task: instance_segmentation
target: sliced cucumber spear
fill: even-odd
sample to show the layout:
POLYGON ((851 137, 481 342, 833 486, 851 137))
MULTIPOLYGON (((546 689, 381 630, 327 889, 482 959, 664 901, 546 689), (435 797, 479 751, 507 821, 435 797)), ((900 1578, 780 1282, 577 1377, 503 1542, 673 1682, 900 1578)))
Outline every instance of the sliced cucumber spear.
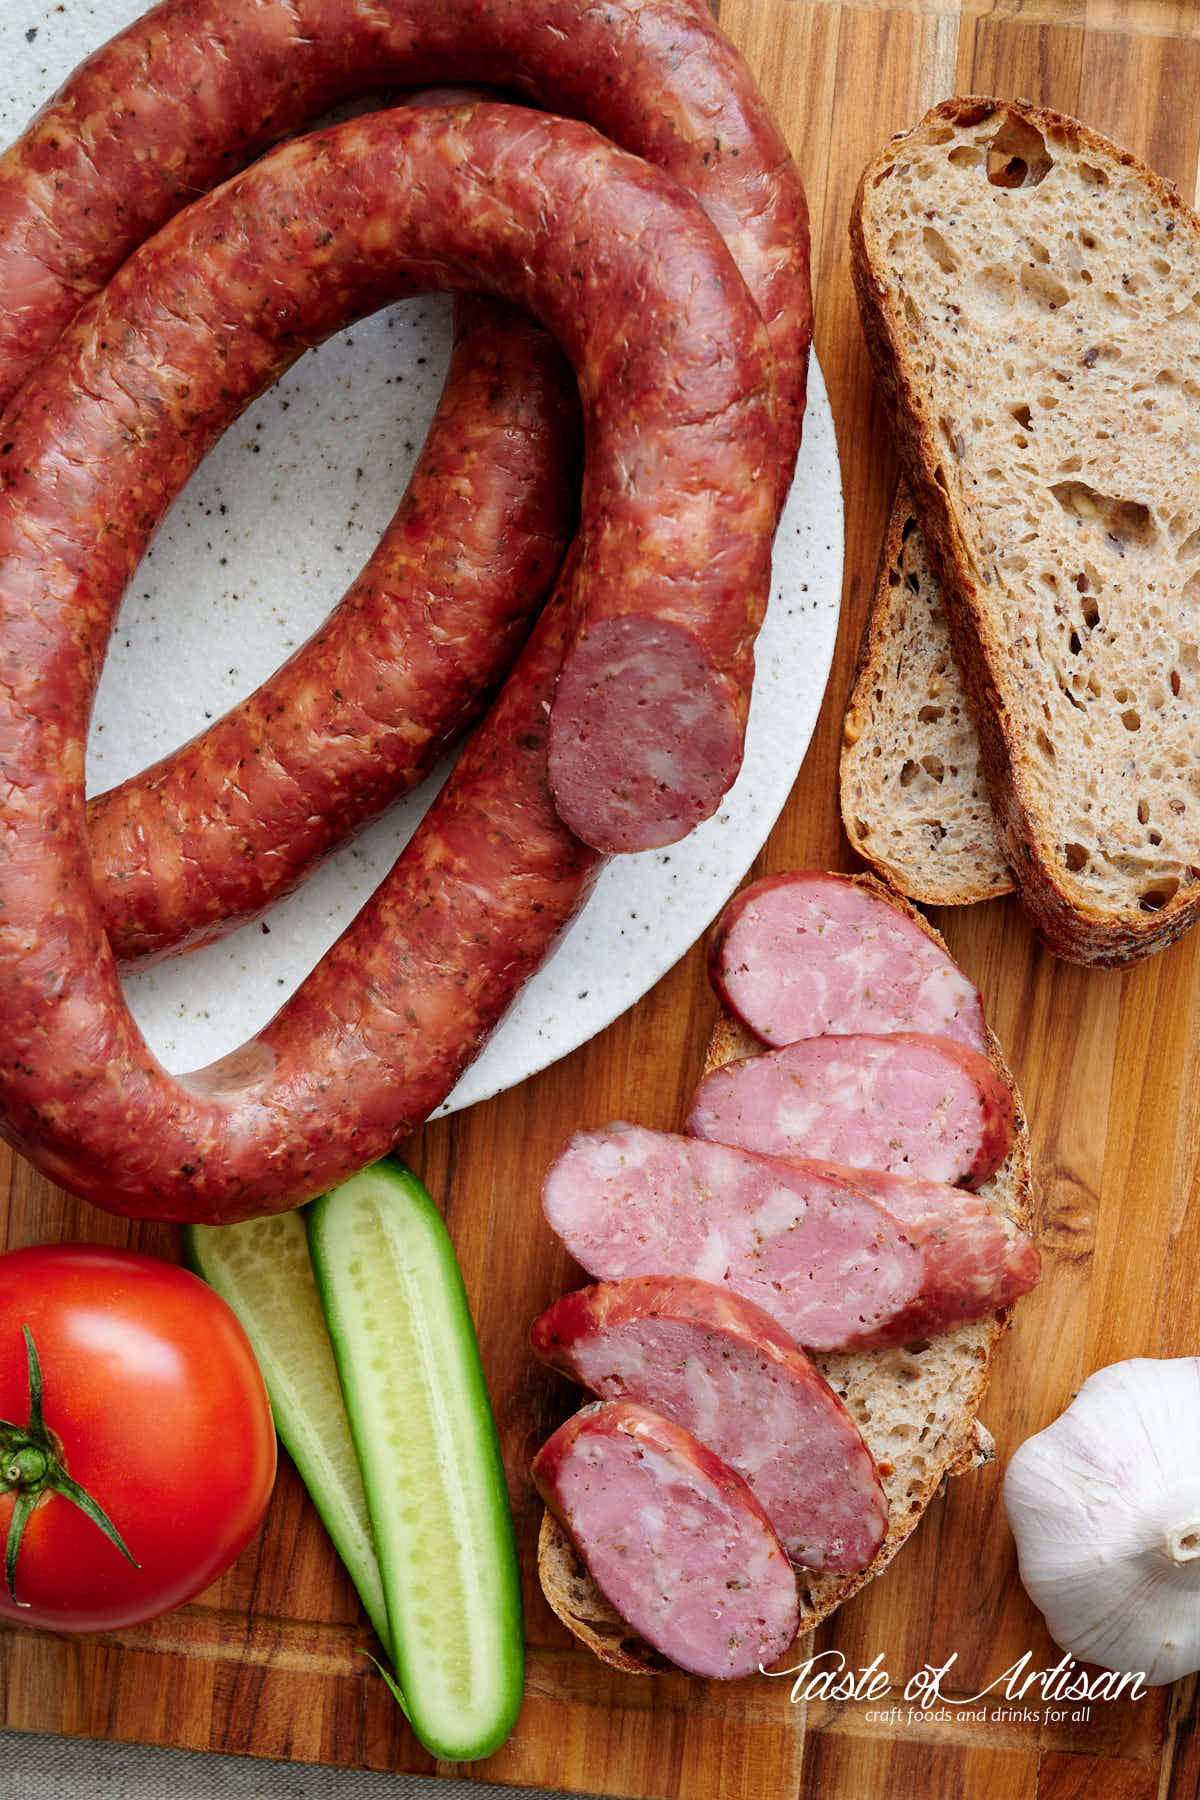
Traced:
POLYGON ((423 1743, 440 1757, 462 1761, 489 1754, 506 1739, 521 1705, 524 1657, 519 1576, 506 1487, 469 1309, 450 1239, 427 1191, 403 1165, 389 1159, 341 1186, 303 1212, 278 1215, 230 1227, 189 1227, 184 1238, 190 1264, 229 1303, 243 1324, 264 1374, 279 1434, 312 1497, 401 1681, 389 1683, 423 1743))
POLYGON ((309 1255, 307 1229, 302 1212, 290 1212, 225 1227, 190 1226, 185 1229, 185 1252, 192 1267, 232 1308, 246 1332, 266 1382, 277 1431, 319 1511, 336 1550, 350 1574, 367 1613, 390 1659, 392 1654, 386 1606, 358 1462, 309 1255))
POLYGON ((486 1756, 504 1741, 515 1722, 523 1692, 524 1650, 519 1573, 505 1478, 466 1295, 450 1238, 426 1189, 402 1164, 386 1158, 313 1203, 307 1211, 310 1251, 360 1463, 386 1598, 394 1663, 414 1730, 429 1750, 448 1761, 486 1756))

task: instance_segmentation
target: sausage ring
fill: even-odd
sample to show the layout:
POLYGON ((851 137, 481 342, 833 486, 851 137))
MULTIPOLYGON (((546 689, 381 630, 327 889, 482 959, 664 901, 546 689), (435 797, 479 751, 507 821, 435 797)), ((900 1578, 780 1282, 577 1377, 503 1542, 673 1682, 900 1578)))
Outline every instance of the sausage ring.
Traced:
POLYGON ((0 1014, 6 1025, 0 1097, 10 1141, 65 1187, 117 1210, 160 1217, 228 1220, 300 1202, 380 1153, 436 1105, 585 891, 597 861, 555 816, 546 787, 546 703, 562 647, 618 586, 633 616, 658 612, 664 580, 693 617, 706 618, 732 591, 764 604, 776 507, 772 364, 762 321, 726 249, 694 199, 584 126, 500 106, 372 115, 285 146, 175 218, 128 261, 24 385, 0 443, 0 759, 7 787, 0 885, 0 1014), (152 1060, 124 1005, 90 877, 83 790, 84 741, 91 697, 121 592, 165 507, 229 417, 308 345, 369 309, 427 287, 486 287, 538 313, 564 346, 578 377, 588 439, 580 528, 555 596, 515 674, 399 868, 286 1006, 251 1044, 182 1082, 152 1060))
MULTIPOLYGON (((745 66, 697 0, 620 1, 595 10, 572 0, 393 0, 366 9, 354 0, 169 0, 88 60, 0 166, 0 289, 13 301, 7 329, 0 320, 0 390, 30 367, 87 291, 103 282, 125 253, 180 203, 322 108, 382 84, 475 78, 520 89, 557 111, 579 114, 695 191, 731 246, 766 319, 780 362, 781 498, 787 488, 799 440, 810 320, 807 218, 799 178, 745 66)), ((553 711, 551 767, 559 808, 582 836, 610 851, 672 842, 715 808, 741 762, 754 626, 732 602, 722 629, 706 639, 693 620, 641 617, 614 596, 608 617, 595 616, 572 644, 553 711)))

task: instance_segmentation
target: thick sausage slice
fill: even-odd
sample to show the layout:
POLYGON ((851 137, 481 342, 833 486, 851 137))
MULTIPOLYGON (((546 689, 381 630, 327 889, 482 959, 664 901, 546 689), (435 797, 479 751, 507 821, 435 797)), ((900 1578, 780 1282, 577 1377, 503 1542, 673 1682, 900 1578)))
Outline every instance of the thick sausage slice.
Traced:
POLYGON ((794 1638, 798 1617, 797 1585, 784 1551, 762 1508, 742 1478, 680 1426, 645 1409, 621 1402, 602 1402, 582 1409, 557 1430, 533 1460, 532 1475, 544 1501, 561 1521, 605 1597, 649 1644, 687 1672, 712 1678, 733 1679, 751 1674, 779 1657, 794 1638))
POLYGON ((950 1037, 986 1054, 988 1042, 979 993, 940 945, 886 898, 881 884, 818 872, 804 871, 765 877, 735 895, 717 921, 710 944, 709 967, 714 987, 726 1005, 760 1039, 775 1046, 826 1034, 917 1032, 950 1037))
POLYGON ((853 1035, 812 1038, 717 1067, 697 1087, 685 1127, 694 1136, 779 1156, 798 1157, 976 1187, 996 1170, 1009 1150, 1013 1129, 1012 1092, 985 1056, 951 1039, 901 1033, 888 1036, 853 1035))
POLYGON ((1035 1245, 976 1196, 939 1184, 817 1163, 791 1162, 719 1144, 621 1124, 574 1136, 548 1172, 543 1195, 546 1216, 574 1259, 599 1280, 673 1272, 727 1284, 771 1314, 800 1345, 821 1351, 901 1344, 1000 1309, 1036 1283, 1041 1263, 1035 1245))
POLYGON ((687 1277, 647 1276, 603 1283, 566 1295, 534 1322, 530 1337, 537 1356, 604 1399, 623 1399, 665 1415, 693 1433, 746 1480, 766 1512, 792 1563, 818 1569, 851 1570, 866 1566, 887 1531, 887 1507, 873 1460, 853 1419, 807 1357, 769 1315, 730 1289, 687 1277))
POLYGON ((390 1147, 443 1097, 582 897, 596 862, 553 814, 546 782, 546 718, 566 635, 614 580, 648 595, 663 583, 653 521, 688 514, 701 491, 708 523, 668 582, 719 587, 737 565, 745 586, 765 591, 775 498, 750 476, 773 459, 770 363, 762 322, 723 245, 698 206, 663 176, 578 124, 501 106, 368 115, 277 151, 173 220, 120 270, 23 389, 0 446, 0 754, 5 772, 0 870, 0 1103, 9 1140, 62 1185, 119 1211, 219 1221, 297 1204, 390 1147), (469 751, 453 796, 317 971, 254 1042, 186 1081, 172 1079, 152 1060, 124 1002, 91 881, 82 789, 84 741, 92 690, 124 585, 160 515, 218 429, 288 360, 349 317, 421 285, 490 283, 505 297, 539 310, 566 347, 579 377, 588 442, 581 529, 524 667, 469 751))
POLYGON ((332 849, 418 783, 477 716, 514 659, 556 575, 576 514, 578 404, 574 379, 556 344, 528 315, 482 295, 463 295, 455 305, 455 342, 446 386, 403 502, 367 563, 329 619, 265 684, 187 745, 88 804, 92 867, 107 935, 120 962, 154 957, 221 936, 292 890, 332 849))

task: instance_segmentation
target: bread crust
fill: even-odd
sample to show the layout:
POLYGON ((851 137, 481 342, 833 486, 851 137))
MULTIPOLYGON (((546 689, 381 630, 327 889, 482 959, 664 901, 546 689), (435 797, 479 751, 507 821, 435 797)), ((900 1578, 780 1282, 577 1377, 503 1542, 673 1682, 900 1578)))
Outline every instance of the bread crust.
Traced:
POLYGON ((850 221, 851 266, 864 332, 878 382, 891 414, 899 453, 924 530, 930 563, 944 592, 955 651, 979 731, 985 773, 1005 851, 1025 907, 1051 951, 1069 960, 1104 966, 1122 966, 1170 943, 1200 918, 1200 881, 1187 881, 1158 910, 1146 911, 1135 892, 1126 905, 1095 906, 1079 880, 1073 880, 1049 836, 1029 776, 1029 736, 1009 705, 1000 673, 1005 665, 1004 619, 997 619, 963 531, 945 473, 946 452, 930 397, 922 381, 913 328, 905 329, 903 301, 880 242, 871 201, 908 146, 946 128, 981 124, 993 116, 1019 119, 1056 144, 1095 159, 1100 167, 1131 169, 1154 202, 1200 243, 1200 225, 1173 187, 1134 156, 1077 121, 1054 111, 992 98, 963 95, 933 108, 912 132, 899 134, 867 167, 859 183, 850 221))
MULTIPOLYGON (((873 1560, 862 1570, 837 1575, 799 1570, 800 1634, 814 1628, 883 1570, 910 1535, 945 1478, 973 1470, 995 1455, 990 1436, 975 1417, 985 1396, 993 1357, 1014 1310, 1010 1308, 939 1334, 923 1347, 814 1355, 815 1364, 855 1418, 875 1459, 889 1504, 889 1529, 873 1560)), ((547 1513, 540 1533, 538 1569, 545 1597, 562 1622, 603 1661, 628 1673, 653 1674, 670 1665, 625 1626, 595 1585, 561 1525, 547 1513)), ((989 1031, 989 1058, 1014 1098, 1014 1141, 1004 1164, 978 1191, 1025 1230, 1033 1223, 1032 1157, 1026 1119, 1016 1084, 995 1038, 989 1031)), ((727 1013, 718 1019, 708 1046, 703 1073, 764 1048, 727 1013)), ((897 907, 943 949, 941 936, 903 896, 870 874, 846 877, 897 907)))

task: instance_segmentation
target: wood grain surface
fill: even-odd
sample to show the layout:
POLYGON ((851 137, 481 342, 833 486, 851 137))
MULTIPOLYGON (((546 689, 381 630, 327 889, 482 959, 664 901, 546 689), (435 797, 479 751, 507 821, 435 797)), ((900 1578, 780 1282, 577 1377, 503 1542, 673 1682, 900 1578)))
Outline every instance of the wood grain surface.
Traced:
MULTIPOLYGON (((473 1302, 515 1506, 523 1560, 529 1641, 528 1691, 517 1730, 501 1753, 461 1773, 515 1785, 687 1800, 922 1800, 965 1795, 1004 1800, 1192 1800, 1200 1789, 1196 1678, 1139 1701, 1023 1712, 996 1690, 986 1700, 910 1722, 899 1689, 926 1665, 955 1659, 943 1690, 960 1699, 993 1684, 1028 1651, 1031 1669, 1051 1668, 1060 1658, 1020 1586, 999 1499, 1001 1470, 1014 1445, 1057 1415, 1092 1368, 1131 1354, 1166 1356, 1200 1351, 1200 1206, 1195 1205, 1200 1147, 1200 932, 1128 973, 1088 972, 1053 961, 1036 944, 1011 899, 935 918, 983 996, 1024 1092, 1033 1134, 1046 1276, 1002 1346, 984 1414, 1000 1452, 992 1466, 949 1484, 893 1567, 822 1629, 812 1650, 840 1652, 853 1670, 880 1656, 897 1689, 888 1702, 792 1702, 787 1679, 721 1684, 615 1676, 578 1649, 548 1612, 532 1575, 539 1507, 526 1475, 530 1453, 574 1402, 526 1351, 526 1324, 575 1278, 538 1211, 539 1179, 567 1131, 620 1117, 677 1128, 715 1014, 698 947, 604 1035, 518 1090, 417 1134, 405 1152, 445 1208, 473 1302)), ((840 723, 896 473, 859 331, 845 253, 848 210, 859 171, 885 138, 955 91, 1024 97, 1076 114, 1138 152, 1195 200, 1200 146, 1200 5, 1183 0, 913 0, 893 6, 813 0, 722 0, 721 22, 746 52, 792 143, 812 208, 819 354, 832 397, 844 480, 847 551, 842 632, 821 722, 791 800, 753 873, 799 866, 850 867, 835 804, 840 723)), ((263 1533, 227 1577, 188 1609, 139 1630, 84 1642, 8 1629, 0 1642, 2 1720, 13 1727, 394 1770, 434 1771, 363 1654, 373 1639, 293 1471, 285 1464, 263 1533)), ((73 1236, 179 1254, 172 1228, 137 1229, 70 1200, 0 1148, 7 1244, 73 1236)))

